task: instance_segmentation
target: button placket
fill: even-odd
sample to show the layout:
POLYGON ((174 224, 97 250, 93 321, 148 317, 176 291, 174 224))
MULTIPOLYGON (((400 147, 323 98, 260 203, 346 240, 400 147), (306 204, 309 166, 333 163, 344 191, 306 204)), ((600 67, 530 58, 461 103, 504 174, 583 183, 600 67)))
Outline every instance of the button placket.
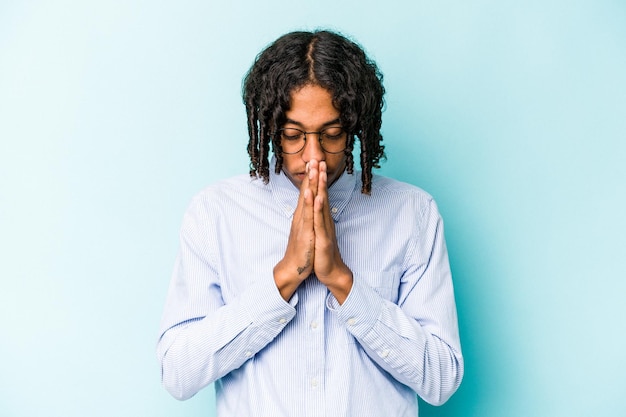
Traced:
POLYGON ((324 406, 325 350, 324 345, 325 341, 324 326, 325 300, 327 293, 327 288, 316 279, 305 280, 303 288, 305 296, 299 300, 304 301, 307 305, 303 308, 304 314, 301 318, 304 324, 306 357, 304 358, 306 369, 303 382, 306 389, 305 400, 308 405, 304 417, 311 417, 323 415, 324 406))

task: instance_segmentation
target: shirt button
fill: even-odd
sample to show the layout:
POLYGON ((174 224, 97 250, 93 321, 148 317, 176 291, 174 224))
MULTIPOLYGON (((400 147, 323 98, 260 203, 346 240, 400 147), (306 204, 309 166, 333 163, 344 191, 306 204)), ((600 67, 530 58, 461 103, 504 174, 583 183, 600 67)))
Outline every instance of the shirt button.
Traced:
POLYGON ((246 351, 245 354, 245 356, 249 358, 250 357, 252 356, 252 352, 250 351, 246 351))
POLYGON ((347 320, 347 324, 351 326, 355 325, 356 324, 356 320, 353 318, 351 318, 347 320))
POLYGON ((311 322, 311 328, 316 329, 317 329, 318 325, 319 324, 315 321, 311 322))
POLYGON ((286 319, 285 318, 281 318, 279 321, 280 324, 284 324, 286 321, 286 319))
POLYGON ((336 207, 332 207, 331 209, 331 213, 334 214, 336 214, 338 212, 338 208, 336 207))
POLYGON ((311 387, 316 388, 318 385, 318 380, 315 378, 314 377, 311 381, 311 387))
POLYGON ((380 355, 383 359, 384 358, 388 357, 389 353, 390 353, 388 349, 386 349, 384 350, 380 353, 380 355))

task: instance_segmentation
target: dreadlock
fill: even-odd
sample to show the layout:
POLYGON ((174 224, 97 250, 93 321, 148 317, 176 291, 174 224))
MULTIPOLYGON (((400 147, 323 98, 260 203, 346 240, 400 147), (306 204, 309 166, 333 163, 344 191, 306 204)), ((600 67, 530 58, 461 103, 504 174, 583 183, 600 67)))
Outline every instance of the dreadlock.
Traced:
POLYGON ((290 93, 306 85, 317 85, 331 92, 334 106, 340 111, 340 120, 348 135, 347 146, 345 150, 347 172, 352 174, 354 169, 353 150, 356 136, 361 144, 360 161, 362 172, 362 193, 367 194, 371 193, 372 168, 380 168, 379 161, 385 157, 380 133, 384 91, 382 83, 383 78, 374 61, 370 60, 359 45, 339 34, 328 31, 318 31, 310 32, 298 31, 283 35, 258 55, 255 62, 246 75, 243 82, 243 100, 246 107, 249 137, 248 152, 250 159, 250 175, 269 182, 269 164, 270 142, 276 158, 276 173, 281 172, 283 160, 280 136, 272 133, 286 123, 285 113, 290 107, 290 93))

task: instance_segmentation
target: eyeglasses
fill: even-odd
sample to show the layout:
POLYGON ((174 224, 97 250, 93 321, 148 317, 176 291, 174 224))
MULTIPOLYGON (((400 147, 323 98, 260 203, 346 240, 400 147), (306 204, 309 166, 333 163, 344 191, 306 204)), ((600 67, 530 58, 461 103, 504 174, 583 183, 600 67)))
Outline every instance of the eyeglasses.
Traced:
POLYGON ((281 138, 282 153, 287 154, 296 154, 303 150, 306 143, 307 135, 314 134, 318 135, 320 145, 325 152, 331 154, 337 154, 343 152, 346 148, 346 133, 341 126, 332 126, 323 129, 317 132, 306 132, 296 128, 281 128, 276 133, 281 138))

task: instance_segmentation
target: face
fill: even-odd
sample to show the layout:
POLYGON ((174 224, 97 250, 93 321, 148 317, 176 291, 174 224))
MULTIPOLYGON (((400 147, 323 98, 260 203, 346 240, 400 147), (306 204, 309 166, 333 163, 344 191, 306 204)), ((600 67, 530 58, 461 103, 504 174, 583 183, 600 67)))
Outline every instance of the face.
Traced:
MULTIPOLYGON (((291 107, 285 114, 287 120, 283 128, 295 128, 308 132, 318 132, 330 126, 340 126, 340 112, 333 106, 331 93, 322 87, 313 85, 307 85, 291 93, 291 107)), ((299 188, 305 176, 306 164, 313 159, 326 162, 327 168, 328 184, 330 185, 340 177, 346 167, 346 157, 344 153, 334 154, 325 153, 322 148, 317 134, 308 134, 304 149, 296 154, 283 154, 283 165, 282 170, 295 186, 299 188)))

